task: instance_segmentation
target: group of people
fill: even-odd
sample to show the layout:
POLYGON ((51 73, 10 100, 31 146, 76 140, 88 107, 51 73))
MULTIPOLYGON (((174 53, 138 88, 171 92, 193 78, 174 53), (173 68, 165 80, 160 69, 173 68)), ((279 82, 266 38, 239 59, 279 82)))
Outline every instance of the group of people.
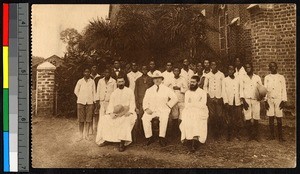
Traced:
POLYGON ((251 63, 242 64, 240 59, 236 58, 234 64, 230 64, 226 67, 227 77, 219 70, 217 61, 205 60, 196 64, 196 68, 192 70, 188 59, 183 60, 182 68, 173 66, 172 62, 166 63, 166 69, 163 73, 156 69, 155 62, 150 60, 149 66, 143 65, 140 72, 136 62, 131 63, 131 70, 128 74, 120 68, 119 60, 114 61, 113 69, 104 69, 104 77, 99 75, 96 66, 84 70, 84 77, 77 82, 74 92, 77 97, 77 112, 80 134, 78 141, 85 139, 90 140, 89 131, 96 132, 96 142, 99 146, 103 146, 110 142, 119 142, 119 152, 123 152, 132 141, 132 131, 134 127, 145 136, 147 146, 151 144, 156 140, 153 134, 153 119, 159 120, 158 139, 162 147, 167 146, 166 133, 170 121, 173 134, 180 133, 182 141, 192 153, 207 140, 207 133, 216 140, 223 134, 224 126, 227 131, 226 137, 228 142, 235 138, 241 140, 241 129, 245 127, 249 141, 254 140, 259 141, 260 101, 264 101, 269 120, 270 140, 275 139, 274 128, 274 120, 277 120, 279 142, 284 140, 282 130, 282 120, 283 114, 282 110, 286 104, 287 98, 285 77, 277 73, 277 66, 276 62, 270 62, 269 67, 270 73, 264 79, 264 86, 260 77, 253 73, 253 67, 251 63))

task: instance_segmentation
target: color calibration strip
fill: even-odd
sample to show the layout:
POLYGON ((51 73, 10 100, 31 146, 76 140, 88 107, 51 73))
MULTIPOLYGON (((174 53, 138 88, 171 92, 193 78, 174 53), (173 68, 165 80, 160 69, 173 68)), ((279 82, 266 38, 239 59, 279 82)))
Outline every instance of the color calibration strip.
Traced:
POLYGON ((3 4, 3 147, 4 155, 3 153, 4 165, 4 172, 10 172, 9 153, 9 78, 9 65, 9 60, 8 56, 9 52, 9 4, 3 4))

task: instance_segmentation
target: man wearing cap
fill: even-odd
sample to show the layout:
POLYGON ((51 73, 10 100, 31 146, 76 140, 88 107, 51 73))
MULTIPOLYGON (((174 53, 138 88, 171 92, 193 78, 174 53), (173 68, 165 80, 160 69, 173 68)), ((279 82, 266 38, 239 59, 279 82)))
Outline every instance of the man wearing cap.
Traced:
POLYGON ((264 80, 264 86, 266 87, 267 91, 267 96, 265 102, 266 109, 267 111, 267 115, 269 118, 270 138, 269 136, 270 141, 275 139, 274 130, 274 117, 276 117, 277 123, 279 141, 285 141, 283 137, 282 128, 282 121, 283 113, 282 111, 285 106, 287 99, 286 83, 285 79, 283 75, 277 73, 277 65, 274 61, 269 64, 269 69, 271 73, 266 76, 264 80))
POLYGON ((154 85, 148 89, 147 90, 145 94, 145 96, 143 100, 143 104, 144 114, 142 118, 145 135, 147 139, 147 145, 149 145, 154 142, 154 138, 152 136, 152 129, 151 120, 156 117, 160 118, 159 119, 159 142, 162 147, 166 146, 166 142, 165 138, 166 132, 169 116, 171 109, 178 101, 176 94, 169 88, 162 84, 163 78, 161 72, 157 72, 152 76, 154 83, 154 85))
POLYGON ((258 94, 258 85, 262 85, 262 83, 261 78, 257 75, 253 73, 253 67, 251 63, 245 63, 245 68, 247 75, 240 77, 240 95, 243 105, 244 109, 245 121, 247 131, 249 139, 248 138, 249 141, 254 140, 259 141, 259 123, 258 123, 260 119, 260 98, 258 94), (251 121, 253 118, 253 124, 251 121))
POLYGON ((125 82, 124 77, 118 75, 117 82, 118 88, 111 94, 109 103, 106 111, 106 115, 101 119, 102 125, 99 131, 99 137, 96 142, 100 146, 104 146, 108 142, 119 142, 119 151, 121 152, 125 150, 125 146, 129 145, 132 141, 131 131, 135 123, 136 118, 135 109, 135 100, 134 95, 132 90, 124 86, 125 82))

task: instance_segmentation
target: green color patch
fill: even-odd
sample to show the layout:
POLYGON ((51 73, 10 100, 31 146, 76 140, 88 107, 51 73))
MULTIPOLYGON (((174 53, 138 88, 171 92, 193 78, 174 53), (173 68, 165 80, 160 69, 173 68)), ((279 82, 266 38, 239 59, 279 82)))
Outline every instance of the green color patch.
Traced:
POLYGON ((9 130, 9 89, 6 88, 6 90, 4 87, 3 92, 3 130, 4 132, 8 132, 9 130))

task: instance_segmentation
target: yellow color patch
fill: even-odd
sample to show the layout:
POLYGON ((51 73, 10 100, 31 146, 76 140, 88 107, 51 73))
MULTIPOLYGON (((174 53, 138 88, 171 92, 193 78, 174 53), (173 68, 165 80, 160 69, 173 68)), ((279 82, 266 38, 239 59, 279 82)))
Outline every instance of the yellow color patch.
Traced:
POLYGON ((9 85, 8 80, 9 74, 8 69, 9 65, 8 62, 9 61, 8 56, 8 46, 3 46, 3 88, 8 88, 8 83, 9 85))

